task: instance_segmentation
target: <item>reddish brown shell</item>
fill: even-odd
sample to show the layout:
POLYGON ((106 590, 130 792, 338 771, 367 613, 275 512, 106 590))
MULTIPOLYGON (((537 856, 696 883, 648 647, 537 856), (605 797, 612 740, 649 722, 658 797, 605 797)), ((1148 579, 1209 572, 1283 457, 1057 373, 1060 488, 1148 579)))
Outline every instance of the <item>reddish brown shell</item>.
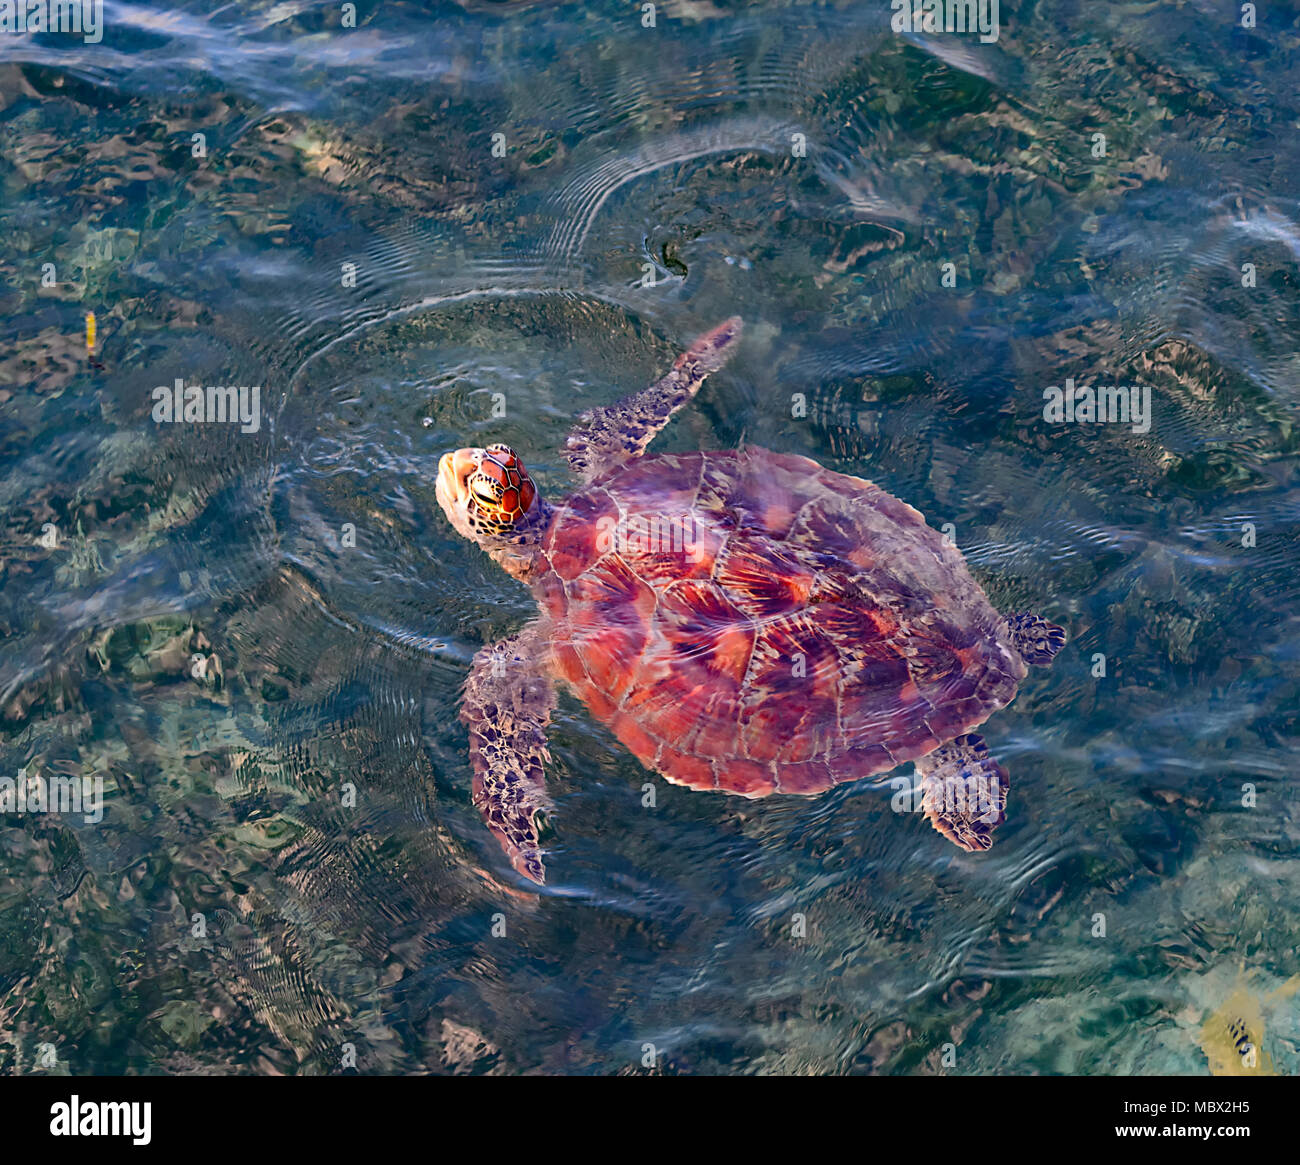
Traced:
POLYGON ((828 471, 807 458, 751 449, 650 456, 596 482, 558 507, 543 548, 551 569, 538 579, 537 592, 550 619, 554 669, 642 762, 675 783, 751 796, 814 792, 891 769, 971 729, 1012 699, 1026 667, 1005 638, 1005 627, 955 550, 911 508, 866 480, 828 471))

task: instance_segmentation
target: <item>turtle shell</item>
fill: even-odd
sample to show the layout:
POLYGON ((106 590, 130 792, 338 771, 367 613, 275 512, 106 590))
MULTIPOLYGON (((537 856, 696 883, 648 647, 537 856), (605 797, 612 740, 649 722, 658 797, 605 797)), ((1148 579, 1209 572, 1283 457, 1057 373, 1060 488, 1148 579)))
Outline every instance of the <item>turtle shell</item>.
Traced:
POLYGON ((1026 666, 1007 641, 1005 626, 955 550, 912 508, 866 480, 833 472, 804 457, 748 449, 653 456, 613 472, 559 506, 544 540, 538 595, 550 619, 553 668, 644 764, 675 783, 754 797, 775 793, 813 793, 891 769, 977 726, 1012 699, 1026 666))

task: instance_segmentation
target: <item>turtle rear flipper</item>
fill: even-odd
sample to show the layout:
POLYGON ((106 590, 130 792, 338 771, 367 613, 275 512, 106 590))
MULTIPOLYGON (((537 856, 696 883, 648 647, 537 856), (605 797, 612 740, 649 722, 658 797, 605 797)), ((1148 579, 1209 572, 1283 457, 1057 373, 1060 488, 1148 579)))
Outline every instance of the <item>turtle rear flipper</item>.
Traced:
POLYGON ((1011 642, 1026 664, 1048 667, 1066 641, 1066 632, 1060 627, 1035 614, 1021 613, 1007 616, 1006 621, 1011 642))
POLYGON ((554 689, 542 668, 538 624, 533 624, 516 635, 484 648, 476 655, 466 685, 460 717, 469 730, 473 771, 473 801, 517 872, 539 884, 545 883, 545 872, 536 815, 550 807, 544 788, 544 765, 549 759, 545 732, 554 704, 554 689))
POLYGON ((656 383, 609 406, 597 408, 583 414, 567 439, 566 454, 570 467, 587 481, 638 458, 678 410, 691 401, 708 375, 724 366, 737 348, 743 324, 740 317, 732 317, 699 338, 679 357, 669 372, 656 383))
POLYGON ((938 831, 961 848, 973 852, 986 850, 992 846, 992 831, 1004 820, 1009 779, 1007 773, 990 755, 982 737, 973 733, 959 736, 915 762, 922 789, 924 814, 938 831))

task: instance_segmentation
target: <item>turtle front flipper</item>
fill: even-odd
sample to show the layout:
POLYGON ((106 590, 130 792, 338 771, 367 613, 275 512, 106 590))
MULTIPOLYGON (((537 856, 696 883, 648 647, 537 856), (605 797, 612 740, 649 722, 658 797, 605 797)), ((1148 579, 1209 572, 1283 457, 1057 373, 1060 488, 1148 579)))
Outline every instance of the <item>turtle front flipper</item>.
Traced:
POLYGON ((677 360, 668 374, 654 384, 609 406, 597 408, 582 415, 567 441, 566 454, 571 468, 587 481, 638 458, 676 412, 693 398, 708 375, 724 366, 737 348, 743 325, 740 317, 732 317, 696 340, 677 360))
POLYGON ((992 831, 1004 820, 1009 777, 989 754, 983 738, 976 734, 963 734, 914 762, 921 783, 923 812, 938 831, 961 848, 972 852, 986 850, 992 846, 992 831))
POLYGON ((469 730, 473 771, 473 800, 516 871, 540 885, 545 882, 545 871, 538 839, 537 813, 550 807, 544 791, 544 763, 549 760, 545 731, 554 705, 554 691, 544 669, 540 625, 535 622, 514 636, 482 649, 475 657, 466 685, 460 717, 469 730))

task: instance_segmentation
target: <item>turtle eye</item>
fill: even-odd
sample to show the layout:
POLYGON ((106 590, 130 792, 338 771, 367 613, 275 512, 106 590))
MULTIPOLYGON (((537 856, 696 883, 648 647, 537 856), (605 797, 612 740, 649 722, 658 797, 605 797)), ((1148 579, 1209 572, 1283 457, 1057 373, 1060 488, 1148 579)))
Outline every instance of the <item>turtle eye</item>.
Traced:
POLYGON ((500 501, 503 491, 501 484, 485 474, 473 474, 468 483, 468 488, 477 501, 490 505, 495 505, 500 501))

